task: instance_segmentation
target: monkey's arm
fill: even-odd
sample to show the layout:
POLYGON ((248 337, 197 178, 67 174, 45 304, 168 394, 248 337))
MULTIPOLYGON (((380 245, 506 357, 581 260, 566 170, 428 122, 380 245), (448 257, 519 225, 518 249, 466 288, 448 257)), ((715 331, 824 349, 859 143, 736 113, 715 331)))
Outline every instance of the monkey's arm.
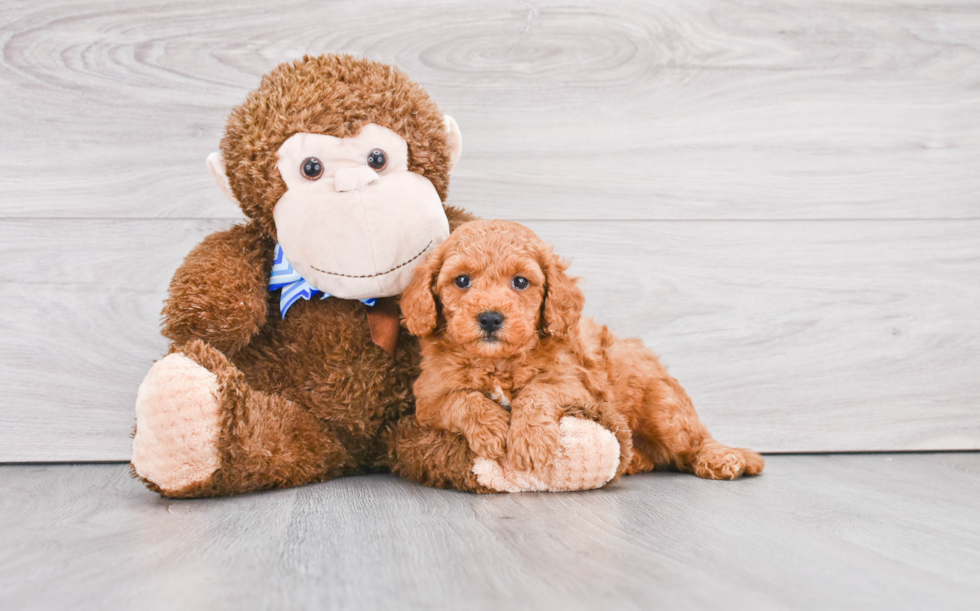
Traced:
POLYGON ((200 339, 229 356, 241 349, 260 331, 267 317, 268 282, 273 256, 274 243, 263 235, 260 229, 251 224, 237 225, 228 230, 210 235, 189 253, 173 277, 163 312, 164 320, 163 335, 177 343, 200 339))
POLYGON ((402 418, 388 434, 388 462, 393 472, 405 478, 427 486, 457 489, 481 493, 496 492, 555 491, 589 490, 603 486, 616 476, 620 462, 620 446, 615 436, 600 423, 575 417, 563 417, 560 423, 560 455, 552 468, 536 473, 521 471, 501 460, 490 460, 476 456, 462 435, 422 425, 413 414, 402 418))

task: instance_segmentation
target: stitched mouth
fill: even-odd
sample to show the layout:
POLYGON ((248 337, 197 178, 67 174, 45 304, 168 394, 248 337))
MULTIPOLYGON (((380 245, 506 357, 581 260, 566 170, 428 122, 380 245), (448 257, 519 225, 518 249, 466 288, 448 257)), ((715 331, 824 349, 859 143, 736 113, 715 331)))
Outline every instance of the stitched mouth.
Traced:
POLYGON ((420 252, 408 260, 386 271, 367 275, 354 275, 344 274, 322 270, 314 266, 309 266, 314 270, 324 274, 341 277, 357 279, 362 279, 378 277, 391 273, 411 263, 420 257, 431 247, 433 242, 431 240, 420 252))

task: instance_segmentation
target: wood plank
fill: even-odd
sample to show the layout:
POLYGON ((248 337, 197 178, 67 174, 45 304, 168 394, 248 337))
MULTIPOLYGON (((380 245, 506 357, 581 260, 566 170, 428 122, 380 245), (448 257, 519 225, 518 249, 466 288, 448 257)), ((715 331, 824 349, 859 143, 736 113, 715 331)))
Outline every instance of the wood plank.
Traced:
POLYGON ((275 64, 308 53, 349 52, 400 65, 430 90, 443 109, 458 118, 467 142, 453 185, 453 201, 484 216, 524 219, 699 219, 980 218, 980 4, 950 0, 897 4, 881 0, 823 3, 789 0, 748 5, 715 0, 600 3, 591 0, 447 3, 439 0, 388 1, 365 10, 360 3, 297 3, 269 6, 220 0, 199 5, 169 2, 89 2, 7 2, 1 19, 0 116, 3 217, 228 218, 239 214, 208 182, 202 160, 218 143, 226 114, 275 64))
POLYGON ((762 477, 732 482, 711 482, 680 474, 656 473, 630 477, 604 490, 571 494, 475 495, 422 488, 389 475, 344 478, 304 488, 198 501, 164 501, 129 478, 124 465, 0 466, 0 604, 11 609, 207 608, 374 609, 626 608, 711 609, 975 609, 980 601, 980 525, 975 516, 980 497, 980 453, 947 455, 772 456, 762 477))
POLYGON ((662 356, 693 397, 699 413, 718 438, 771 451, 825 451, 980 448, 980 245, 980 221, 809 222, 579 222, 531 223, 532 227, 575 261, 571 269, 585 279, 588 311, 623 335, 637 335, 662 356))
POLYGON ((0 386, 6 389, 0 404, 0 461, 83 460, 129 460, 137 387, 151 364, 166 351, 167 342, 159 333, 160 312, 169 280, 185 254, 209 233, 230 225, 229 221, 5 221, 0 224, 0 286, 5 297, 0 308, 0 386))
MULTIPOLYGON (((589 311, 623 336, 640 336, 660 354, 691 393, 702 416, 718 439, 771 452, 980 448, 980 316, 976 306, 980 301, 980 221, 832 222, 609 222, 541 221, 531 226, 574 260, 572 271, 584 278, 589 311)), ((166 347, 157 333, 160 306, 170 276, 186 252, 207 234, 231 222, 218 220, 0 220, 0 285, 7 296, 0 307, 0 384, 6 391, 0 403, 0 461, 123 460, 128 459, 136 388, 148 368, 166 347)))

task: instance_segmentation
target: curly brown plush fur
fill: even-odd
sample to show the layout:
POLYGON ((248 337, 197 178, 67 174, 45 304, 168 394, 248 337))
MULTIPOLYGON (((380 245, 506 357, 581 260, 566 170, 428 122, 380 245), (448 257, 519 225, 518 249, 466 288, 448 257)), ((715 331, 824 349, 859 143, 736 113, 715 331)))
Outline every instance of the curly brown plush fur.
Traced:
POLYGON ((273 207, 287 189, 276 168, 278 148, 293 134, 304 132, 343 137, 356 135, 363 125, 373 123, 397 132, 408 142, 409 171, 420 174, 431 182, 444 202, 448 194, 450 159, 447 147, 444 116, 422 87, 412 81, 402 72, 391 66, 346 55, 325 55, 281 65, 264 76, 260 85, 243 103, 232 111, 221 146, 232 190, 245 212, 272 238, 277 237, 271 215, 273 207))
MULTIPOLYGON (((297 131, 344 137, 357 133, 363 124, 374 123, 395 130, 409 142, 409 169, 428 178, 445 201, 450 167, 443 116, 421 88, 391 66, 347 56, 308 57, 276 68, 230 117, 222 146, 229 182, 250 222, 209 236, 188 255, 173 277, 164 311, 163 334, 173 342, 167 363, 203 368, 193 383, 157 376, 174 385, 174 393, 161 392, 162 400, 181 392, 199 399, 193 406, 202 425, 196 433, 207 447, 189 448, 180 466, 189 474, 201 473, 200 463, 218 465, 205 481, 171 478, 167 489, 146 479, 147 485, 171 497, 198 497, 296 485, 374 469, 393 469, 426 484, 484 491, 470 471, 474 456, 461 438, 421 428, 414 422, 412 384, 418 374, 418 341, 402 328, 394 358, 373 342, 364 306, 360 302, 335 298, 297 301, 284 319, 279 314, 279 293, 267 290, 277 232, 271 211, 286 188, 276 168, 276 150, 297 131)), ((446 207, 451 229, 473 217, 457 209, 446 207)))

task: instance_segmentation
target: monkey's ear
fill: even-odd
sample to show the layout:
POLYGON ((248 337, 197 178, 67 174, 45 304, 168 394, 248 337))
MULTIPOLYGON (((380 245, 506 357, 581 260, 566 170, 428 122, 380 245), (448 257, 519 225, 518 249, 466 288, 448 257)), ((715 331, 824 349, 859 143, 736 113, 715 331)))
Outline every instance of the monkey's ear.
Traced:
POLYGON ((449 146, 450 162, 450 169, 454 167, 461 155, 462 149, 462 139, 459 127, 455 120, 450 115, 444 115, 447 134, 447 141, 449 146))
POLYGON ((207 158, 207 165, 210 176, 225 196, 233 202, 239 204, 233 193, 227 176, 225 160, 220 152, 212 152, 207 158))

